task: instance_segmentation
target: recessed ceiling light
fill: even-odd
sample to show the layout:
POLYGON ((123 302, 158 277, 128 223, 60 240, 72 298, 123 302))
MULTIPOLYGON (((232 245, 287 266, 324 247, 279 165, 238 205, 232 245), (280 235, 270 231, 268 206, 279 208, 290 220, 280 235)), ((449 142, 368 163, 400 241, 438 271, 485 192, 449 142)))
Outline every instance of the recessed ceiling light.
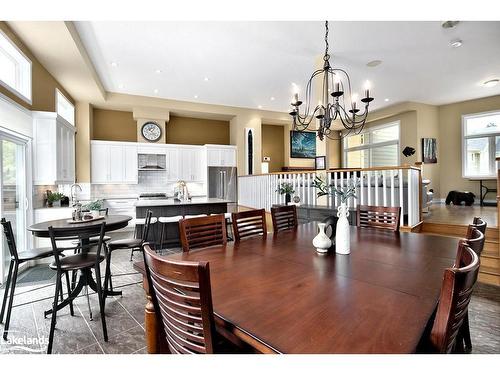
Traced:
POLYGON ((119 89, 123 89, 124 87, 124 85, 123 84, 119 84, 118 87, 119 89))
POLYGON ((198 95, 194 95, 194 98, 197 99, 198 97, 198 95))
POLYGON ((113 61, 112 63, 111 61, 110 65, 113 67, 117 67, 118 65, 118 63, 113 61))
POLYGON ((162 71, 161 69, 157 69, 156 68, 155 73, 159 74, 163 72, 162 71))
POLYGON ((275 97, 271 97, 270 100, 273 101, 275 100, 275 97))
POLYGON ((262 105, 258 105, 258 108, 261 109, 262 109, 262 105))
POLYGON ((489 88, 492 87, 496 86, 500 81, 499 79, 493 79, 491 80, 485 81, 483 84, 484 86, 489 88))
POLYGON ((461 21, 446 21, 441 24, 442 28, 446 29, 450 29, 456 27, 456 25, 461 21))
POLYGON ((381 64, 383 62, 380 60, 373 60, 369 62, 366 65, 369 67, 375 67, 381 64))
POLYGON ((154 93, 156 94, 160 91, 158 89, 154 89, 154 93))
POLYGON ((210 80, 209 79, 208 77, 204 77, 204 81, 206 82, 210 80))
POLYGON ((450 42, 451 47, 456 48, 461 47, 463 43, 462 40, 458 39, 455 39, 451 41, 450 42))
POLYGON ((384 101, 387 102, 389 101, 389 98, 385 98, 384 101))

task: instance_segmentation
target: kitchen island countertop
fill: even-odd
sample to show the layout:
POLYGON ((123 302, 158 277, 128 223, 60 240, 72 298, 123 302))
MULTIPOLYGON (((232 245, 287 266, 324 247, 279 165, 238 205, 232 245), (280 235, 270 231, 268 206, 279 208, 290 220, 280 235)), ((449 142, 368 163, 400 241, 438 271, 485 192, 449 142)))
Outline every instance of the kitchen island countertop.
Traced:
POLYGON ((191 200, 179 201, 174 201, 174 199, 170 199, 148 200, 149 199, 138 200, 135 205, 138 207, 151 207, 174 206, 183 206, 207 204, 211 204, 236 203, 232 201, 223 199, 215 198, 197 197, 199 198, 192 198, 191 200))

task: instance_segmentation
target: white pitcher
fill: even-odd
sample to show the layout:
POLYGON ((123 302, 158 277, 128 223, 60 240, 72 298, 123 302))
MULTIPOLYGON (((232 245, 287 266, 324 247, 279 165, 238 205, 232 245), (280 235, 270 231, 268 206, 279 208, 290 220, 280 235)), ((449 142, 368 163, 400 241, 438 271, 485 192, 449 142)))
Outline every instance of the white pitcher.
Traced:
POLYGON ((317 236, 313 239, 313 246, 315 246, 317 252, 321 254, 327 253, 329 248, 333 245, 329 237, 326 235, 325 230, 326 224, 324 223, 318 223, 319 232, 317 236))

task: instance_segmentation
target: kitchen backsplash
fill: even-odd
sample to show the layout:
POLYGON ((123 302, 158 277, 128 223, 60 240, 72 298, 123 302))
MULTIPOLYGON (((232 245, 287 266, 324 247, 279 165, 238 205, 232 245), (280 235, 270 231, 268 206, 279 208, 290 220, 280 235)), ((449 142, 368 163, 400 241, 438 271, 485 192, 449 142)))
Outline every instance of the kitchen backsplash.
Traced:
MULTIPOLYGON (((76 191, 77 199, 82 201, 118 197, 136 197, 143 193, 165 193, 172 198, 176 183, 171 182, 167 182, 165 177, 160 177, 161 173, 152 171, 150 172, 143 172, 139 173, 139 184, 101 184, 79 183, 83 191, 76 191)), ((33 206, 35 209, 44 207, 44 202, 46 190, 58 191, 71 198, 71 184, 65 184, 63 185, 43 185, 34 186, 33 191, 33 206)), ((206 185, 202 183, 187 182, 189 193, 193 196, 206 196, 206 185)))

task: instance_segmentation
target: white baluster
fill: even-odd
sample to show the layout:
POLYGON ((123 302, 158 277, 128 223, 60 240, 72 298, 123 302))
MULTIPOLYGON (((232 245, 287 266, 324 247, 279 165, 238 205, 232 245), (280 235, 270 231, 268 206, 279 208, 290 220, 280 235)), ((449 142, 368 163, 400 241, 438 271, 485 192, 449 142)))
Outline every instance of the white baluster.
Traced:
POLYGON ((391 197, 390 206, 393 207, 395 206, 394 186, 394 178, 395 180, 394 174, 394 170, 391 170, 390 175, 391 173, 391 183, 390 181, 391 189, 391 197))
POLYGON ((378 175, 376 170, 374 173, 374 180, 375 198, 375 205, 378 206, 379 206, 379 196, 378 179, 378 175))
POLYGON ((386 206, 387 206, 387 194, 386 177, 386 172, 384 169, 382 172, 383 184, 382 189, 383 187, 383 205, 386 206))
POLYGON ((412 201, 413 195, 413 190, 412 192, 413 184, 411 170, 412 169, 408 169, 408 186, 407 190, 408 196, 408 226, 412 227, 413 223, 413 208, 414 210, 413 203, 413 199, 412 201))
POLYGON ((403 171, 401 168, 398 173, 399 177, 399 202, 401 209, 401 224, 403 224, 404 220, 403 221, 404 216, 404 212, 405 210, 403 197, 404 191, 403 193, 404 187, 404 180, 403 171))
POLYGON ((361 205, 365 204, 365 189, 364 184, 365 176, 365 172, 361 171, 360 173, 359 171, 359 201, 361 205))
POLYGON ((367 205, 372 205, 372 197, 371 176, 371 171, 367 171, 367 193, 368 198, 367 201, 367 205))

